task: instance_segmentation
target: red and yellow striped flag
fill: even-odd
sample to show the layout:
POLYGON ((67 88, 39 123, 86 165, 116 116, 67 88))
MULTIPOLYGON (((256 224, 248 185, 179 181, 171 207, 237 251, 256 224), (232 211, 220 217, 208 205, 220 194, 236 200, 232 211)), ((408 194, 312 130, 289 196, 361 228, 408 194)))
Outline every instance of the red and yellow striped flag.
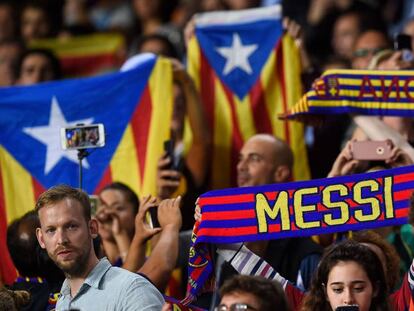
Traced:
POLYGON ((100 33, 88 35, 78 36, 64 38, 41 39, 31 42, 30 48, 44 48, 49 49, 54 52, 59 59, 61 64, 64 76, 69 77, 92 76, 106 72, 113 72, 119 69, 125 59, 126 52, 125 39, 121 34, 113 33, 100 33))
POLYGON ((207 13, 196 16, 195 34, 189 43, 188 54, 188 69, 197 86, 207 113, 213 137, 212 171, 212 184, 214 188, 221 188, 235 185, 236 167, 240 150, 243 144, 248 138, 257 133, 271 133, 289 143, 295 155, 294 170, 294 180, 309 179, 309 172, 304 137, 303 124, 278 120, 278 115, 288 112, 301 96, 300 63, 299 53, 292 38, 282 32, 280 5, 274 7, 232 12, 207 13))

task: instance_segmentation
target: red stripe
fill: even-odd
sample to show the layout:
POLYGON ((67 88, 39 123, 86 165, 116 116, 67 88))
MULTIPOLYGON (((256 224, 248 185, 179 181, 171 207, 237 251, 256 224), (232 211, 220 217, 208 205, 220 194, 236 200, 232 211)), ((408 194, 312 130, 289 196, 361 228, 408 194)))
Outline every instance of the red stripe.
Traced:
POLYGON ((395 218, 403 218, 407 217, 409 212, 410 208, 406 207, 408 208, 405 208, 399 209, 395 211, 395 218))
POLYGON ((255 211, 252 209, 250 210, 231 211, 227 211, 219 212, 221 211, 207 212, 203 213, 202 216, 203 221, 212 220, 227 220, 248 219, 255 219, 256 217, 255 211))
POLYGON ((397 191, 393 193, 394 200, 396 201, 405 200, 409 199, 412 193, 413 193, 413 189, 409 189, 407 190, 397 191))
POLYGON ((15 279, 17 275, 6 245, 7 220, 6 207, 6 203, 4 193, 4 189, 2 181, 1 168, 0 170, 0 279, 6 284, 12 284, 15 279))
POLYGON ((413 180, 414 180, 414 172, 412 173, 401 174, 394 176, 394 183, 399 184, 397 183, 409 182, 413 180))
MULTIPOLYGON (((283 106, 283 114, 286 114, 288 111, 288 107, 286 91, 287 91, 286 86, 285 78, 284 63, 283 50, 282 43, 283 39, 280 39, 275 49, 276 55, 276 68, 277 76, 279 77, 281 88, 281 95, 283 106)), ((290 135, 288 121, 284 121, 285 133, 286 141, 290 146, 290 135)))
POLYGON ((207 205, 213 205, 217 204, 219 205, 224 204, 245 203, 254 202, 254 195, 255 194, 252 193, 248 194, 235 195, 227 196, 205 197, 200 198, 198 202, 200 206, 207 205))
POLYGON ((231 160, 230 165, 230 174, 231 174, 230 178, 231 186, 237 186, 237 165, 239 157, 239 152, 243 145, 243 140, 239 126, 238 118, 237 116, 235 102, 233 93, 229 90, 227 86, 223 84, 223 88, 228 101, 230 106, 231 115, 232 133, 232 138, 230 153, 231 160))
POLYGON ((210 127, 211 133, 211 137, 214 137, 214 122, 215 100, 214 102, 215 96, 215 84, 214 82, 215 78, 215 74, 203 53, 200 50, 200 93, 201 99, 205 108, 208 123, 210 127))
POLYGON ((247 226, 249 227, 228 228, 201 228, 198 233, 198 236, 218 236, 216 237, 224 236, 228 236, 257 235, 257 227, 255 226, 247 226))
MULTIPOLYGON (((198 233, 198 236, 210 236, 215 237, 226 236, 234 236, 234 237, 246 235, 257 235, 257 226, 245 226, 247 227, 227 228, 201 228, 198 233)), ((279 224, 268 224, 268 233, 275 233, 282 232, 279 224)), ((407 216, 409 209, 405 208, 406 209, 400 209, 396 211, 396 218, 403 218, 407 216)), ((361 223, 353 217, 352 215, 344 225, 356 224, 361 223)), ((293 221, 289 224, 291 225, 290 232, 294 231, 303 230, 295 226, 297 225, 293 221)), ((322 224, 318 227, 309 229, 310 230, 316 229, 329 226, 321 220, 318 221, 322 224)))
POLYGON ((132 128, 137 155, 139 164, 141 182, 144 178, 147 147, 148 142, 151 119, 152 109, 152 103, 150 91, 148 84, 143 92, 140 100, 131 119, 130 123, 132 128))
POLYGON ((75 57, 68 56, 60 57, 60 61, 62 68, 62 72, 67 76, 81 76, 95 74, 103 71, 106 69, 112 69, 116 68, 120 66, 119 60, 114 53, 110 53, 106 54, 102 54, 86 56, 73 56, 75 57))
POLYGON ((104 173, 104 174, 94 192, 95 193, 100 193, 100 192, 105 186, 113 182, 112 178, 110 165, 109 164, 107 168, 104 173))
POLYGON ((256 83, 255 83, 250 91, 250 105, 253 112, 253 117, 255 125, 256 131, 259 133, 266 133, 273 134, 273 131, 269 113, 267 112, 264 96, 264 92, 261 79, 259 77, 256 83))
POLYGON ((35 202, 38 198, 45 190, 46 190, 32 175, 32 186, 33 188, 35 202))

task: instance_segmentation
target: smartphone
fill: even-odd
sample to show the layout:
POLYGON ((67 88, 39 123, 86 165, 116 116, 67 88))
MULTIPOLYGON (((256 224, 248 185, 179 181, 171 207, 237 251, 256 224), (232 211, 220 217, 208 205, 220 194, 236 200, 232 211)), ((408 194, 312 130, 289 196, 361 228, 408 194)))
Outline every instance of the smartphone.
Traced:
POLYGON ((359 311, 359 306, 357 305, 347 305, 345 306, 340 306, 335 309, 335 311, 359 311))
POLYGON ((399 34, 395 37, 394 42, 394 50, 401 51, 402 51, 402 59, 405 61, 413 61, 414 57, 412 51, 412 43, 411 36, 406 34, 399 34))
POLYGON ((355 141, 351 143, 351 148, 352 154, 354 159, 359 160, 369 160, 382 161, 388 159, 391 155, 391 144, 387 141, 355 141))
POLYGON ((178 170, 178 167, 176 163, 176 157, 175 159, 174 149, 175 145, 174 140, 171 139, 169 140, 164 141, 164 150, 166 154, 166 156, 170 158, 171 160, 168 169, 177 170, 178 170))
POLYGON ((149 225, 153 228, 159 228, 160 226, 157 216, 157 212, 158 206, 154 206, 156 207, 151 207, 149 210, 151 224, 149 225))
POLYGON ((91 124, 89 125, 83 125, 75 126, 71 127, 61 128, 61 145, 64 150, 77 149, 98 148, 105 146, 105 139, 104 124, 91 124))

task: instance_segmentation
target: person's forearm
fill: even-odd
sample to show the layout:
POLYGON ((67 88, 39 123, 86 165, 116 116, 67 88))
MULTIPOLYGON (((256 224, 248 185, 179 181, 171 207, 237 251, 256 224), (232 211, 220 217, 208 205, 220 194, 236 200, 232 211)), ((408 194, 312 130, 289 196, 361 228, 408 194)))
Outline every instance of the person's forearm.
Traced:
POLYGON ((122 267, 132 272, 137 272, 143 265, 145 261, 145 241, 138 237, 134 236, 129 248, 128 253, 122 267))
POLYGON ((178 251, 179 229, 173 226, 166 226, 162 231, 158 242, 154 248, 150 256, 139 271, 141 273, 147 276, 160 291, 164 290, 168 282, 177 260, 178 255, 178 251))

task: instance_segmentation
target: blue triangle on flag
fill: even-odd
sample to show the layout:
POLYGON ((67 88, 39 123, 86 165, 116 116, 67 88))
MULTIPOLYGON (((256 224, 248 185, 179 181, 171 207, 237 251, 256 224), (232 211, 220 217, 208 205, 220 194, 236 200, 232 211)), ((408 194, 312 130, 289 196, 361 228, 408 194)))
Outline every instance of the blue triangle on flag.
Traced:
POLYGON ((273 20, 263 20, 246 23, 197 26, 195 32, 200 46, 210 65, 225 85, 242 100, 245 97, 259 77, 263 67, 272 51, 283 33, 281 20, 271 19, 273 20))
POLYGON ((92 149, 85 162, 83 184, 86 191, 92 193, 98 185, 114 154, 143 93, 156 60, 156 57, 127 72, 106 75, 93 78, 73 79, 56 82, 43 83, 35 86, 0 88, 0 144, 33 176, 46 188, 61 183, 78 186, 78 164, 76 160, 77 151, 65 151, 61 149, 60 140, 60 129, 64 123, 68 125, 74 125, 79 121, 86 121, 90 123, 104 123, 106 135, 106 145, 102 148, 92 149))

